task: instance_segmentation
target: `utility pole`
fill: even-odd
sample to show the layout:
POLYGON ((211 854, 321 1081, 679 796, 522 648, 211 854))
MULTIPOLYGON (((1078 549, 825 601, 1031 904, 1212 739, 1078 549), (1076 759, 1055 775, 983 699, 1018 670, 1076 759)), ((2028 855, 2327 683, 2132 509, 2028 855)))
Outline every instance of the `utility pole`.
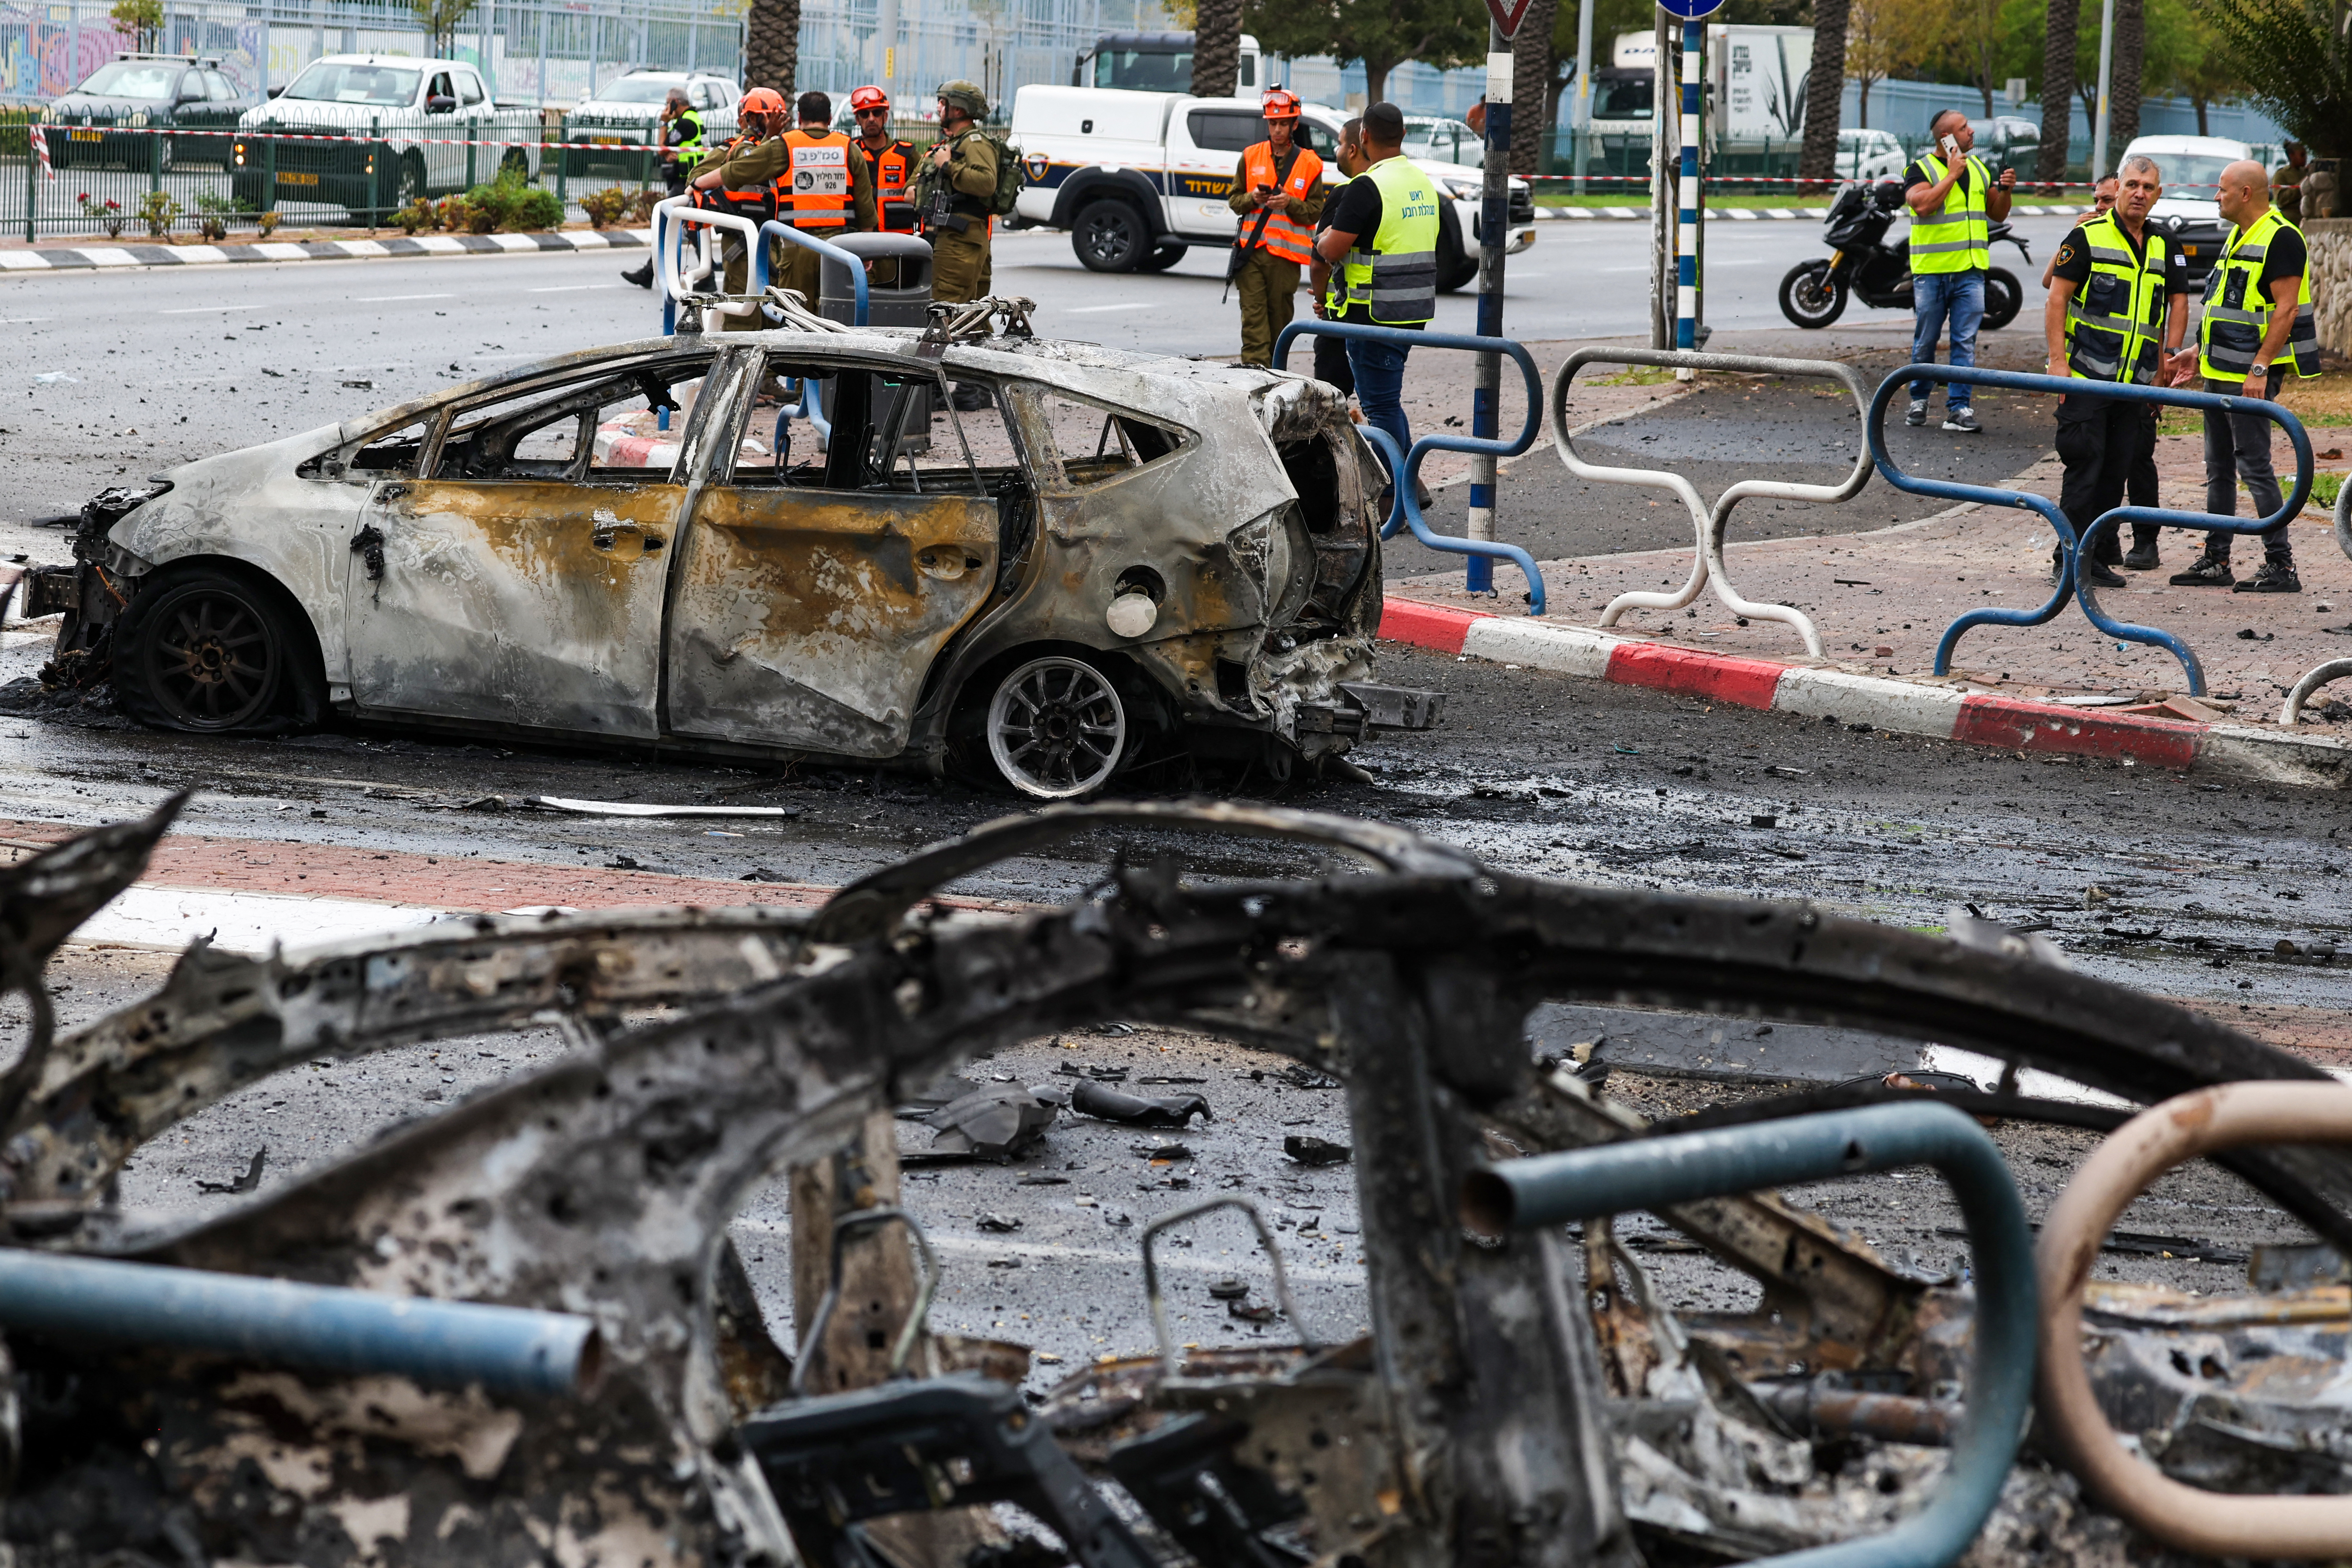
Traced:
POLYGON ((1575 144, 1576 193, 1586 194, 1590 154, 1594 10, 1594 0, 1580 0, 1579 7, 1576 89, 1570 118, 1571 130, 1575 144))
POLYGON ((2115 19, 2115 0, 2103 0, 2101 37, 2098 65, 2096 103, 2094 129, 2090 178, 2095 184, 2107 170, 2110 110, 2110 91, 2115 19))
MULTIPOLYGON (((1509 227, 1508 166, 1512 120, 1514 60, 1509 43, 1525 15, 1530 0, 1487 0, 1491 27, 1487 57, 1482 203, 1479 222, 1478 335, 1496 339, 1503 335, 1505 249, 1509 227)), ((1497 436, 1501 354, 1484 350, 1475 357, 1472 435, 1490 442, 1497 436)), ((1467 518, 1467 538, 1490 542, 1495 537, 1496 457, 1485 453, 1474 455, 1467 518)), ((1473 594, 1494 591, 1492 559, 1475 555, 1468 558, 1465 586, 1473 594)))
POLYGON ((1672 181, 1670 175, 1667 105, 1671 102, 1671 16, 1662 5, 1654 16, 1654 45, 1653 142, 1650 163, 1652 180, 1651 206, 1652 235, 1651 283, 1652 349, 1665 350, 1674 346, 1669 291, 1667 257, 1674 253, 1672 181))

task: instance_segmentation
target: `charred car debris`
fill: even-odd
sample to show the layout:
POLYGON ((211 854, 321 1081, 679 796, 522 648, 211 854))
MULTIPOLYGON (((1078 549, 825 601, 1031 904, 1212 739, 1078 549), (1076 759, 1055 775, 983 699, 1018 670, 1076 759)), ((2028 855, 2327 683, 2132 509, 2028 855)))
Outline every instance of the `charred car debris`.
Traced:
POLYGON ((1376 683, 1372 643, 1382 605, 1376 464, 1333 389, 1297 375, 1032 338, 1019 302, 985 300, 931 329, 845 329, 798 314, 772 331, 679 334, 567 354, 272 443, 200 460, 87 503, 71 568, 42 569, 26 588, 26 612, 68 613, 45 686, 110 685, 121 709, 147 725, 203 732, 314 724, 322 715, 751 757, 810 757, 992 775, 1032 797, 1075 798, 1097 791, 1122 769, 1186 753, 1267 769, 1326 766, 1379 733, 1433 726, 1441 698, 1376 683), (946 393, 950 380, 987 396, 961 412, 946 393))
MULTIPOLYGON (((2092 1499, 2038 1436, 2018 1450, 2028 1354, 1983 1366, 2016 1325, 2019 1278, 1969 1209, 1973 1270, 1925 1278, 1773 1193, 1692 1177, 1708 1159, 1756 1171, 1811 1137, 1840 1169, 1871 1168, 1890 1114, 1979 1151, 1984 1211, 2023 1235, 2014 1189, 1976 1117, 2063 1119, 2084 1109, 2002 1092, 1956 1107, 1913 1087, 1848 1087, 1835 1103, 1750 1101, 1697 1132, 1651 1125, 1527 1042, 1522 1020, 1542 998, 1864 1028, 1969 1046, 2147 1105, 2118 1139, 2219 1085, 2273 1079, 2302 1098, 2352 1095, 2307 1063, 2183 1009, 2039 960, 1782 904, 1578 886, 1507 875, 1398 829, 1301 811, 1166 803, 1052 806, 936 846, 845 888, 822 907, 484 916, 261 959, 194 946, 150 997, 70 1030, 56 1027, 40 974, 79 924, 138 875, 179 803, 0 868, 0 984, 26 1003, 29 1037, 0 1082, 1 1527, 14 1563, 1086 1564, 1591 1564, 1742 1560, 1844 1542, 1827 1562, 2142 1563, 2169 1559, 2092 1499), (956 1070, 997 1047, 1115 1020, 1183 1030, 1279 1053, 1345 1099, 1371 1331, 1334 1340, 1292 1301, 1279 1239, 1244 1194, 1179 1199, 1134 1233, 1159 1351, 1085 1364, 1042 1396, 1024 1394, 1027 1349, 929 1329, 943 1266, 860 1141, 878 1117, 927 1116, 957 1158, 1042 1134, 1070 1094, 969 1095, 956 1070), (190 1222, 144 1222, 114 1197, 125 1164, 202 1109, 291 1067, 555 1021, 572 1043, 561 1055, 190 1222), (1087 896, 1025 915, 949 913, 927 901, 948 880, 1043 843, 1114 831, 1288 839, 1369 862, 1289 880, 1189 879, 1174 854, 1118 855, 1087 896), (1674 1310, 1601 1212, 1580 1225, 1495 1223, 1496 1185, 1605 1157, 1621 1194, 1761 1288, 1752 1312, 1674 1310), (1178 1346, 1162 1301, 1154 1249, 1202 1213, 1239 1207, 1274 1276, 1266 1337, 1234 1347, 1178 1346), (753 1186, 783 1170, 793 1176, 797 1345, 766 1322, 725 1227, 753 1186), (256 1292, 296 1291, 303 1333, 257 1333, 256 1292), (1941 1534, 1935 1548, 1873 1556, 1888 1530, 1941 1534), (159 1288, 197 1304, 157 1328, 159 1288)), ((2138 1465, 2200 1487, 2340 1493, 2352 1162, 2340 1145, 2239 1145, 2231 1166, 2338 1250, 2271 1260, 2269 1294, 2216 1299, 2098 1281, 2083 1289, 2082 1376, 2138 1465)), ((1213 1113, 1205 1096, 1174 1097, 1156 1123, 1110 1090, 1098 1110, 1169 1129, 1213 1113)))

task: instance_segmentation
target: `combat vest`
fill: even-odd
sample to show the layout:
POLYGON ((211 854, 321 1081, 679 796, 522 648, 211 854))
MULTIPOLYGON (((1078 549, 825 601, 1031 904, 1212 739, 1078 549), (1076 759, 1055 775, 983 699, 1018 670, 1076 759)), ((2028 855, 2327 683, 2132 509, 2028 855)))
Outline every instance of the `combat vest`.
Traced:
MULTIPOLYGON (((775 217, 777 194, 774 183, 771 182, 739 189, 728 189, 724 184, 691 192, 696 205, 747 218, 756 225, 775 217)), ((721 169, 739 151, 747 154, 765 143, 763 140, 746 132, 732 139, 720 149, 721 169)))
POLYGON ((2149 384, 2158 379, 2168 272, 2166 236, 2147 228, 2145 255, 2136 259, 2113 212, 2080 225, 2071 238, 2089 248, 2091 271, 2067 303, 2064 337, 2069 371, 2085 379, 2149 384))
MULTIPOLYGON (((1279 186, 1283 199, 1304 199, 1313 193, 1320 178, 1323 165, 1318 156, 1305 146, 1297 146, 1288 181, 1276 180, 1276 162, 1269 141, 1249 146, 1243 156, 1245 189, 1254 192, 1262 186, 1279 186)), ((1258 236, 1255 242, 1282 259, 1304 266, 1311 259, 1313 234, 1277 205, 1271 205, 1259 214, 1266 220, 1261 232, 1256 216, 1244 216, 1242 238, 1246 247, 1253 233, 1258 236)))
MULTIPOLYGON (((2205 283, 2203 317, 2200 328, 2200 373, 2214 380, 2242 382, 2249 376, 2276 304, 2261 287, 2261 275, 2272 238, 2282 230, 2302 233, 2273 208, 2245 228, 2233 228, 2205 283)), ((2295 318, 2285 347, 2299 377, 2313 377, 2320 373, 2314 305, 2307 266, 2300 280, 2295 318)))
POLYGON ((910 142, 894 139, 882 152, 876 153, 860 142, 860 149, 867 157, 874 175, 879 227, 883 232, 912 235, 917 231, 919 215, 909 188, 915 172, 916 152, 910 142))
POLYGON ((1372 324, 1400 326, 1424 324, 1434 317, 1436 288, 1436 247, 1440 233, 1439 201, 1424 173, 1401 154, 1375 164, 1359 178, 1370 181, 1381 196, 1381 222, 1367 251, 1361 235, 1344 263, 1348 307, 1366 306, 1372 324))
POLYGON ((796 129, 783 134, 789 162, 776 181, 778 215, 798 229, 846 229, 853 218, 852 140, 841 131, 796 129))
MULTIPOLYGON (((1971 156, 1967 159, 1966 192, 1958 183, 1947 193, 1942 208, 1933 216, 1914 215, 1909 235, 1909 266, 1914 276, 1989 270, 1990 263, 1986 197, 1992 180, 1985 165, 1971 156)), ((1948 168, 1943 161, 1931 155, 1918 160, 1933 183, 1940 182, 1948 168)))

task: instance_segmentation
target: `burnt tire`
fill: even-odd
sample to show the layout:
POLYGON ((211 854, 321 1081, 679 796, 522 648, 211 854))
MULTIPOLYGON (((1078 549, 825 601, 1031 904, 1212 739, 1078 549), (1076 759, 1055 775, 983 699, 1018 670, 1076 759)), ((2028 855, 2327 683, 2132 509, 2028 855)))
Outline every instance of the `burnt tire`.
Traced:
POLYGON ((1089 270, 1101 273, 1133 272, 1155 246, 1143 215, 1132 204, 1118 198, 1101 198, 1091 203, 1079 213, 1072 230, 1073 248, 1081 264, 1089 270))
POLYGON ((2016 319, 2022 306, 2022 293, 2018 279, 2007 270, 1996 267, 1989 271, 1985 289, 1985 305, 1980 329, 1997 330, 2006 327, 2016 319))
POLYGON ((297 630, 280 599, 244 574, 208 566, 177 572, 135 596, 119 622, 114 639, 112 683, 119 705, 131 718, 153 727, 197 733, 267 732, 283 728, 304 683, 298 662, 310 655, 307 629, 297 630))
POLYGON ((1116 774, 1129 747, 1132 724, 1113 676, 1091 662, 1068 654, 1049 654, 1024 662, 1004 674, 992 692, 985 714, 983 735, 990 758, 1001 780, 1020 793, 1042 800, 1076 800, 1098 791, 1116 774))
POLYGON ((1843 279, 1832 273, 1830 260, 1820 259, 1801 264, 1785 275, 1779 288, 1779 305, 1787 319, 1803 329, 1827 328, 1842 315, 1850 295, 1843 279))

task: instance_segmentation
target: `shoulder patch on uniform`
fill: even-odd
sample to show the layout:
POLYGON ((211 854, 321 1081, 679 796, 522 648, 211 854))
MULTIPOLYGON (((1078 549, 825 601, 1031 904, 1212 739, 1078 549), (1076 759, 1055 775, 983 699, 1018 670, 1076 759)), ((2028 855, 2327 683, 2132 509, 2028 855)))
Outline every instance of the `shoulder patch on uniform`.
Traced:
POLYGON ((2062 264, 2069 263, 2074 258, 2075 248, 2071 237, 2066 242, 2063 243, 2058 254, 2058 261, 2062 264))

